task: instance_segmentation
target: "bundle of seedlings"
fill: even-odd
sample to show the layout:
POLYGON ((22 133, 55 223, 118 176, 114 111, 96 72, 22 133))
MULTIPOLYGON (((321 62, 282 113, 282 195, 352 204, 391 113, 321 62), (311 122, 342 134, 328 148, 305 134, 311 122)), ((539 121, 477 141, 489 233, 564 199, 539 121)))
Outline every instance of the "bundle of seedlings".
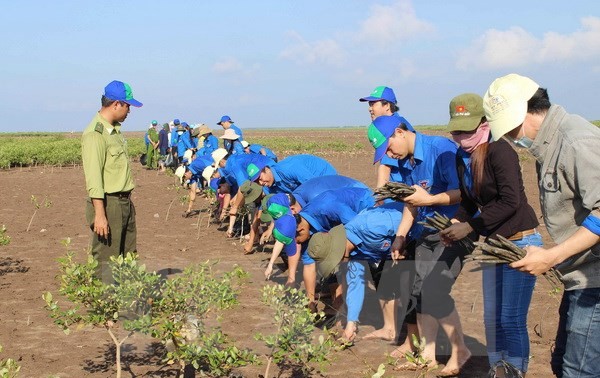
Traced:
MULTIPOLYGON (((438 232, 450 227, 452 223, 448 217, 437 212, 434 212, 434 215, 430 217, 426 217, 424 221, 418 223, 431 230, 438 232)), ((470 253, 475 249, 475 244, 468 236, 464 238, 459 240, 458 239, 458 243, 470 253)))
MULTIPOLYGON (((480 263, 497 264, 508 264, 520 260, 526 256, 527 252, 523 249, 517 246, 506 238, 496 234, 497 239, 487 238, 485 242, 474 242, 475 249, 471 255, 465 258, 465 263, 473 261, 480 263)), ((552 268, 543 274, 555 290, 561 287, 560 273, 556 269, 552 268)))
POLYGON ((395 201, 403 201, 407 197, 411 195, 415 192, 415 188, 403 183, 395 182, 388 182, 381 187, 374 190, 375 198, 377 202, 387 199, 391 199, 395 201))

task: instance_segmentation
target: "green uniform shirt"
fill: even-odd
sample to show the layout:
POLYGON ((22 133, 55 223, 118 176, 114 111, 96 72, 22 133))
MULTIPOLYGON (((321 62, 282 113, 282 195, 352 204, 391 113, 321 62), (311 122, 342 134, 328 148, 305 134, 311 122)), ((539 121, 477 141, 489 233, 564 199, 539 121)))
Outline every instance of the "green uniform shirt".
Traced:
POLYGON ((129 161, 126 142, 120 130, 121 124, 112 125, 98 113, 85 129, 82 136, 82 157, 87 191, 90 198, 104 198, 105 193, 125 192, 130 191, 134 188, 134 184, 129 161))

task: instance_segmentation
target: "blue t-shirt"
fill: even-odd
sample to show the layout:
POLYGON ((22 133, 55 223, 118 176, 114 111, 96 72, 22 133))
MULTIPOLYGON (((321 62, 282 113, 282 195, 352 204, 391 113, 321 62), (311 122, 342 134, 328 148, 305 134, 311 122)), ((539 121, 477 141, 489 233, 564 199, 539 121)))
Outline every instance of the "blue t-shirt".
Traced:
POLYGON ((191 144, 190 134, 189 131, 185 131, 182 135, 177 135, 178 139, 176 144, 177 146, 177 152, 179 157, 181 157, 185 154, 185 150, 190 149, 195 147, 191 144))
POLYGON ((248 154, 238 154, 229 156, 224 167, 220 169, 221 174, 226 180, 231 187, 237 189, 232 191, 232 193, 238 192, 237 190, 245 181, 249 180, 249 177, 247 173, 247 166, 252 163, 256 163, 258 161, 264 161, 268 167, 275 164, 273 161, 262 155, 248 154))
POLYGON ((274 181, 273 185, 267 189, 269 193, 291 193, 302 184, 311 179, 317 177, 337 174, 336 170, 327 160, 313 155, 304 154, 290 156, 284 159, 270 168, 273 175, 274 181))
POLYGON ((211 134, 208 134, 206 138, 205 138, 203 142, 203 146, 200 150, 199 148, 198 154, 209 156, 210 156, 212 152, 219 148, 218 143, 219 145, 218 138, 211 134))
POLYGON ((352 220, 358 213, 370 207, 374 206, 375 202, 372 191, 366 188, 342 188, 338 189, 325 191, 313 199, 299 214, 303 218, 309 223, 311 233, 328 231, 332 228, 340 224, 346 224, 352 220))
POLYGON ((188 167, 194 177, 198 178, 202 176, 201 175, 204 169, 209 166, 213 164, 213 159, 209 156, 197 156, 188 167))
MULTIPOLYGON (((411 164, 410 159, 406 160, 403 167, 409 171, 405 183, 409 185, 418 185, 425 189, 432 195, 437 194, 451 190, 459 189, 459 182, 457 173, 456 162, 457 145, 452 141, 447 138, 438 136, 430 136, 419 133, 416 133, 415 148, 413 156, 414 160, 414 166, 411 164)), ((427 206, 418 208, 418 214, 411 230, 411 237, 416 240, 423 231, 423 226, 417 223, 425 220, 426 217, 433 216, 435 211, 452 219, 458 208, 459 204, 447 206, 427 206)))
POLYGON ((328 190, 353 187, 358 188, 369 189, 364 183, 349 177, 340 175, 328 175, 313 178, 307 181, 295 189, 292 194, 298 203, 303 207, 312 201, 318 195, 328 190))
POLYGON ((401 202, 393 202, 376 207, 372 207, 362 211, 358 214, 349 222, 345 226, 347 240, 354 244, 355 248, 350 254, 350 259, 376 261, 380 261, 389 258, 391 245, 394 240, 398 227, 402 218, 402 212, 405 205, 401 202))
POLYGON ((270 149, 262 145, 258 144, 253 144, 249 146, 249 148, 250 152, 256 154, 260 154, 261 149, 263 149, 266 155, 264 156, 266 156, 277 162, 277 157, 274 152, 270 149))

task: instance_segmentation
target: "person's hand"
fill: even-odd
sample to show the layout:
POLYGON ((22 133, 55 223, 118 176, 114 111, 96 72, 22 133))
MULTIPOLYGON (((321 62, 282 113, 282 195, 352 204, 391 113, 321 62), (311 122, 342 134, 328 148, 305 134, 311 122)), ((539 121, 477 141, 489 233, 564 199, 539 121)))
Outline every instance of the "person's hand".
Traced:
POLYGON ((244 245, 244 254, 248 254, 252 253, 253 249, 254 249, 254 245, 252 241, 250 240, 248 240, 244 245))
POLYGON ((271 240, 272 236, 272 231, 268 230, 265 230, 262 234, 260 238, 259 243, 261 245, 263 245, 271 240))
POLYGON ((289 280, 289 278, 287 282, 286 280, 285 286, 291 288, 296 288, 296 282, 293 280, 289 280))
POLYGON ((556 258, 551 249, 547 250, 543 248, 535 246, 529 246, 524 249, 527 251, 527 255, 521 260, 511 263, 510 267, 536 276, 546 272, 556 264, 556 258))
POLYGON ((391 249, 391 254, 392 260, 400 260, 405 258, 406 241, 406 237, 401 235, 397 235, 399 236, 396 236, 392 244, 391 249))
POLYGON ((109 235, 110 231, 108 221, 105 215, 97 214, 94 216, 93 231, 95 233, 101 238, 107 239, 109 235))
POLYGON ((226 236, 229 238, 232 238, 234 233, 232 228, 228 228, 226 232, 226 236))
POLYGON ((220 222, 224 221, 227 216, 227 212, 226 211, 222 211, 219 217, 219 221, 222 221, 220 222))
POLYGON ((425 189, 418 185, 414 185, 411 187, 415 188, 415 193, 405 198, 404 197, 404 202, 410 205, 417 207, 423 206, 427 206, 431 205, 432 197, 425 189))
POLYGON ((264 274, 265 276, 265 280, 269 280, 273 272, 273 265, 269 263, 266 269, 265 270, 264 274))
POLYGON ((466 222, 453 223, 450 227, 440 231, 441 238, 451 242, 460 240, 468 236, 472 231, 473 233, 473 228, 466 222))

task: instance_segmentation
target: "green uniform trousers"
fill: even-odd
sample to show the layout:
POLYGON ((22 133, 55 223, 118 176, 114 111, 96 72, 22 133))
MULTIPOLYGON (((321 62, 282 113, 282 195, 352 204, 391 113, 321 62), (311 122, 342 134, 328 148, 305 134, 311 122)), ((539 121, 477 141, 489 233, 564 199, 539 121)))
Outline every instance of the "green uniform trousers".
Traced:
POLYGON ((158 151, 155 150, 151 144, 149 144, 147 148, 146 155, 146 167, 152 169, 156 169, 157 167, 157 163, 158 151))
MULTIPOLYGON (((136 231, 135 208, 129 197, 122 197, 106 195, 104 200, 105 208, 109 229, 109 234, 108 238, 102 238, 92 231, 91 250, 93 255, 98 261, 98 266, 96 270, 97 277, 106 283, 113 283, 112 273, 109 268, 110 256, 124 255, 128 252, 137 252, 136 243, 136 231)), ((91 199, 88 199, 86 209, 86 219, 89 226, 93 229, 93 225, 95 212, 91 199)))

